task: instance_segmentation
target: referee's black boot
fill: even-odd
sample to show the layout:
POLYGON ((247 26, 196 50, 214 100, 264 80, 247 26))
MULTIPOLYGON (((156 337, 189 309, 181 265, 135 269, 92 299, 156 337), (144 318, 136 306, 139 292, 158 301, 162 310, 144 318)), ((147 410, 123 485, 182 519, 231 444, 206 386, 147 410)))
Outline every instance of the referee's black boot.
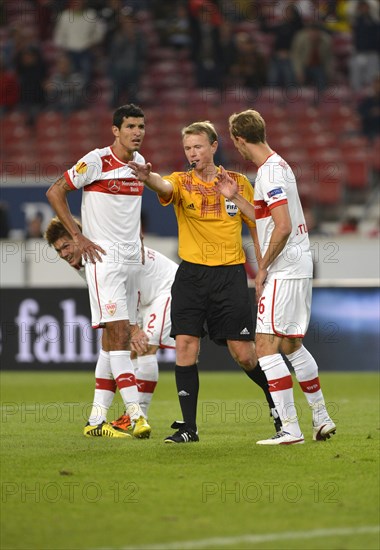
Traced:
POLYGON ((197 442, 199 441, 199 437, 197 432, 193 430, 189 429, 183 421, 175 421, 171 426, 172 429, 178 429, 172 436, 168 436, 164 441, 166 443, 180 443, 197 442))

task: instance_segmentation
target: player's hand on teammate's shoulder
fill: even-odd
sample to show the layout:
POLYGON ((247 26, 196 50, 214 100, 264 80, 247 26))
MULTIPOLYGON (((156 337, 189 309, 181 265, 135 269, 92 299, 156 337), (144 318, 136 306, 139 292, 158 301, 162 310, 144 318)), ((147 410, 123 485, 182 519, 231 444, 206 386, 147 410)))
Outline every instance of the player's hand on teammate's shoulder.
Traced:
POLYGON ((102 262, 102 254, 107 255, 104 249, 95 243, 90 240, 82 234, 78 234, 74 239, 75 244, 79 247, 84 260, 87 262, 96 263, 97 261, 102 262))
POLYGON ((236 181, 230 177, 224 167, 219 166, 219 171, 216 177, 216 186, 222 195, 231 200, 238 192, 238 186, 236 181))

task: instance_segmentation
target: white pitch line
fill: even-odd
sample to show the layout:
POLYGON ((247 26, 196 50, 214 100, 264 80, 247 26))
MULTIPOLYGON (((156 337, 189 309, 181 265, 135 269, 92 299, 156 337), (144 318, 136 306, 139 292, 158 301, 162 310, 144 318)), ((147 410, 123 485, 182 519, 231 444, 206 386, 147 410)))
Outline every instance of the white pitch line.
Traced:
MULTIPOLYGON (((347 536, 363 534, 374 534, 380 532, 380 525, 376 526, 366 526, 354 528, 339 528, 284 532, 270 534, 252 535, 245 535, 230 537, 222 537, 188 541, 182 541, 149 545, 129 546, 123 547, 117 550, 189 550, 203 549, 209 547, 215 547, 217 548, 244 543, 257 544, 261 543, 288 540, 320 538, 332 536, 347 536)), ((115 548, 104 548, 99 550, 116 550, 115 548)))

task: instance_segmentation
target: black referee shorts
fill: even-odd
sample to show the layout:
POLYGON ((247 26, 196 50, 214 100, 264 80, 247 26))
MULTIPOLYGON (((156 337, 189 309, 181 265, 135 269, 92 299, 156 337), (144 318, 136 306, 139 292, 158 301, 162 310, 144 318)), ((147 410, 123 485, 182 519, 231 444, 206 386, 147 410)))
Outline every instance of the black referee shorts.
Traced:
POLYGON ((208 332, 210 339, 221 345, 226 345, 226 340, 241 340, 250 341, 254 339, 253 319, 245 269, 243 264, 224 266, 207 266, 183 261, 178 268, 172 287, 171 320, 172 325, 171 336, 182 335, 189 335, 202 337, 208 332))

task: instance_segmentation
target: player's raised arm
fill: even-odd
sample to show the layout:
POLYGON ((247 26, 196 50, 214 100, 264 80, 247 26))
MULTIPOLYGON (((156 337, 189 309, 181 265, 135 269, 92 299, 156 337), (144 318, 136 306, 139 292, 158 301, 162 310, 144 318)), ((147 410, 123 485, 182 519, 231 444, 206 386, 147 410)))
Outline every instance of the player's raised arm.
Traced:
POLYGON ((220 165, 220 170, 216 177, 216 185, 220 192, 224 196, 235 203, 243 214, 248 218, 253 221, 255 221, 255 216, 254 205, 249 202, 243 196, 239 194, 238 190, 238 186, 236 181, 228 175, 227 171, 220 165))
POLYGON ((157 173, 152 172, 152 167, 151 163, 144 164, 140 164, 133 161, 129 161, 128 165, 132 170, 134 176, 136 177, 142 182, 150 189, 158 194, 162 198, 165 200, 169 200, 171 198, 173 191, 173 186, 169 181, 165 180, 157 173))
POLYGON ((59 219, 65 227, 71 236, 75 244, 80 250, 84 260, 94 263, 97 261, 102 261, 101 254, 105 254, 105 251, 98 245, 94 243, 84 236, 81 232, 71 213, 67 200, 67 195, 72 189, 68 184, 64 176, 63 176, 53 183, 46 193, 47 198, 59 219))

